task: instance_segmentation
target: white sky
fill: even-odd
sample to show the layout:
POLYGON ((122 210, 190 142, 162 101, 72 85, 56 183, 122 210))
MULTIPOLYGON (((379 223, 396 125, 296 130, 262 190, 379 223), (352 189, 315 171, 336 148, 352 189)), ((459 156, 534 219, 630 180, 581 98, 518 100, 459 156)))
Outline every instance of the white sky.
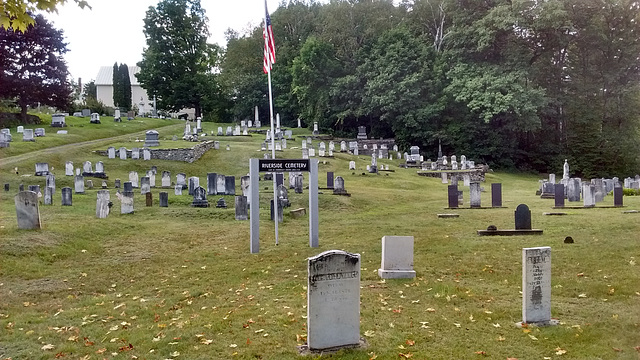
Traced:
MULTIPOLYGON (((87 0, 93 9, 80 9, 72 0, 60 7, 58 14, 43 14, 47 19, 54 23, 55 28, 63 30, 69 51, 64 55, 70 72, 75 81, 81 76, 83 84, 95 79, 101 66, 112 66, 115 62, 134 65, 142 59, 142 51, 146 44, 143 32, 143 20, 149 6, 156 6, 159 0, 87 0)), ((205 11, 209 21, 210 43, 217 43, 224 47, 226 43, 224 33, 229 27, 242 34, 251 26, 261 25, 264 14, 264 0, 201 0, 201 4, 205 11)), ((268 9, 271 14, 277 9, 280 0, 267 0, 268 9)))

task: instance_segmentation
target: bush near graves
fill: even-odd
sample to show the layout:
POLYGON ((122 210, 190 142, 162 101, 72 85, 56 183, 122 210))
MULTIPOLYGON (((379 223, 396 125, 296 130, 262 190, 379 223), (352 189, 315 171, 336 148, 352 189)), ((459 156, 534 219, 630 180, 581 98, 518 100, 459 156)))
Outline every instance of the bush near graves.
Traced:
POLYGON ((42 120, 38 116, 30 114, 26 114, 26 120, 22 120, 22 116, 20 113, 4 112, 0 112, 0 127, 4 128, 8 128, 15 127, 19 125, 36 124, 41 124, 42 120))
POLYGON ((640 195, 640 190, 638 189, 624 188, 623 191, 623 196, 636 196, 640 195))

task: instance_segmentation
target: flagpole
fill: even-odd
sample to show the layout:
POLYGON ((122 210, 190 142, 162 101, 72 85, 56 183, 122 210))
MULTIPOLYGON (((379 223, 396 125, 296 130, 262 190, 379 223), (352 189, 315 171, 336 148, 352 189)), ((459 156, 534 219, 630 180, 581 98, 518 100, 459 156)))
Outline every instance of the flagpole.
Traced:
MULTIPOLYGON (((270 123, 271 133, 272 159, 276 159, 275 144, 274 119, 273 112, 272 87, 271 82, 271 58, 269 55, 267 59, 268 91, 269 95, 270 123)), ((277 178, 276 173, 272 173, 273 175, 274 199, 273 201, 275 229, 275 242, 277 246, 279 243, 278 232, 278 223, 279 219, 278 215, 278 211, 279 203, 278 205, 277 186, 277 178)), ((265 32, 267 31, 266 10, 266 0, 265 1, 265 13, 264 26, 265 32)), ((269 37, 265 35, 265 46, 269 47, 267 43, 269 37)))

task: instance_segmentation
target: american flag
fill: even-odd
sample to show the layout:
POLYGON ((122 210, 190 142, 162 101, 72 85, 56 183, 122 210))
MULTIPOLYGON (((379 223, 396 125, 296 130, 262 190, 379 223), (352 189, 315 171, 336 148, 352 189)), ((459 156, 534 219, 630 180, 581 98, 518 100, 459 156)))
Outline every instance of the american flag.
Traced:
POLYGON ((265 1, 265 27, 263 32, 264 42, 265 40, 264 49, 264 60, 263 67, 264 73, 269 73, 272 67, 275 62, 275 45, 274 41, 272 28, 271 21, 267 7, 266 0, 265 1))

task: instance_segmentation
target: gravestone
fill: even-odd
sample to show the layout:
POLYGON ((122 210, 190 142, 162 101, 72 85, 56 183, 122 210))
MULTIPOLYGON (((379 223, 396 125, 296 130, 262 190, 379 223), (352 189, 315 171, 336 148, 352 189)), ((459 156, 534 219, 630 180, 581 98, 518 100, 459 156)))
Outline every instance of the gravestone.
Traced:
POLYGON ((297 194, 302 194, 303 192, 303 179, 304 179, 303 175, 299 173, 295 178, 295 183, 294 192, 297 194))
POLYGON ((10 191, 10 185, 9 183, 5 183, 4 186, 4 191, 6 192, 10 191))
POLYGON ((226 176, 225 179, 225 194, 228 195, 235 195, 235 176, 226 176))
POLYGON ((222 127, 218 127, 217 132, 217 136, 221 136, 225 135, 223 133, 223 129, 222 127))
POLYGON ((567 187, 567 200, 570 202, 579 202, 581 197, 581 179, 577 178, 571 178, 568 180, 567 187))
POLYGON ((356 170, 356 165, 355 161, 350 161, 349 164, 349 170, 356 170))
POLYGON ((189 180, 188 190, 188 194, 193 196, 194 194, 195 189, 200 186, 199 183, 199 177, 190 177, 189 180))
POLYGON ((466 173, 467 174, 463 174, 463 186, 470 186, 471 181, 470 174, 466 173))
POLYGON ((28 230, 37 229, 41 229, 41 224, 38 201, 38 194, 32 191, 21 191, 14 197, 18 226, 19 229, 28 230))
POLYGON ((143 148, 143 160, 147 161, 151 160, 151 151, 149 149, 145 148, 143 148))
POLYGON ((61 196, 61 205, 64 206, 72 206, 72 189, 69 187, 63 187, 61 190, 62 195, 61 196))
POLYGON ((448 174, 446 172, 442 172, 441 175, 441 183, 444 184, 448 184, 448 180, 447 178, 448 174))
POLYGON ((78 194, 83 194, 85 191, 84 177, 81 175, 77 175, 79 176, 75 176, 74 181, 75 193, 78 194))
POLYGON ((459 201, 458 198, 458 190, 457 185, 448 185, 448 207, 451 208, 458 208, 459 201))
POLYGON ((140 179, 140 183, 141 195, 144 195, 150 192, 150 181, 149 177, 145 176, 140 179))
POLYGON ((250 191, 250 176, 242 176, 240 181, 242 197, 243 196, 247 197, 247 203, 250 203, 250 197, 249 199, 250 191))
POLYGON ((53 194, 54 192, 52 187, 47 187, 49 186, 45 187, 44 198, 44 205, 52 205, 52 200, 53 194))
POLYGON ((88 189, 93 189, 93 184, 92 180, 86 180, 86 184, 88 189))
POLYGON ((414 236, 384 236, 382 239, 382 256, 381 267, 378 271, 378 275, 384 279, 413 278, 417 275, 413 268, 413 262, 414 240, 414 236))
POLYGON ((102 189, 107 189, 108 187, 107 182, 103 180, 101 185, 102 189))
POLYGON ((161 185, 163 188, 167 188, 171 186, 171 182, 170 178, 171 174, 170 171, 163 171, 162 174, 161 181, 161 185))
POLYGON ((583 196, 583 206, 586 207, 594 207, 595 205, 595 186, 592 184, 585 183, 582 188, 583 196))
POLYGON ((114 188, 119 189, 121 186, 121 180, 119 179, 115 179, 114 184, 114 188))
MULTIPOLYGON (((131 191, 124 191, 120 196, 121 206, 121 214, 130 214, 134 213, 134 193, 131 191)), ((125 190, 127 189, 127 183, 129 182, 125 182, 124 185, 125 190)))
POLYGON ((565 159, 563 167, 563 179, 569 179, 569 165, 567 159, 565 159))
POLYGON ((235 220, 241 221, 248 220, 248 205, 246 196, 235 196, 235 220))
MULTIPOLYGON (((278 221, 279 223, 283 222, 284 206, 278 198, 278 221)), ((270 201, 270 220, 274 222, 274 202, 272 198, 270 201)))
POLYGON ((103 174, 104 172, 104 165, 102 161, 98 161, 96 164, 95 169, 95 173, 103 174))
POLYGON ((115 149, 114 147, 109 147, 107 150, 109 160, 110 159, 115 159, 115 149))
POLYGON ((481 194, 480 183, 478 182, 472 182, 470 185, 470 207, 473 208, 480 208, 481 206, 481 194))
POLYGON ((614 187, 613 191, 614 197, 614 206, 618 207, 622 207, 623 205, 623 189, 620 187, 614 187))
POLYGON ((34 136, 39 137, 44 137, 45 135, 45 129, 43 128, 36 128, 34 131, 34 136))
POLYGON ((20 184, 19 187, 19 191, 21 191, 19 192, 24 191, 24 184, 20 184))
POLYGON ((73 162, 71 161, 67 161, 65 164, 65 176, 72 176, 74 175, 74 171, 73 162))
POLYGON ((516 208, 515 215, 515 230, 532 230, 531 219, 531 212, 526 204, 521 204, 516 208))
POLYGON ((176 176, 176 185, 182 187, 182 189, 187 189, 188 187, 186 181, 187 181, 186 174, 182 173, 178 173, 176 176))
POLYGON ((31 191, 37 193, 35 194, 40 194, 40 186, 38 185, 29 185, 28 187, 28 191, 31 191))
POLYGON ((344 180, 341 176, 337 176, 335 179, 334 184, 333 194, 342 195, 346 195, 347 193, 346 189, 345 188, 344 180))
POLYGON ((52 115, 51 127, 66 127, 65 114, 57 113, 52 115))
POLYGON ((288 191, 287 187, 282 184, 277 186, 277 191, 276 189, 277 196, 280 202, 278 206, 282 206, 283 208, 288 207, 292 206, 291 205, 288 198, 288 191))
POLYGON ((276 185, 276 187, 284 184, 284 174, 279 172, 277 173, 275 173, 276 185))
POLYGON ((216 203, 216 208, 227 208, 226 202, 224 198, 219 198, 217 202, 216 203))
POLYGON ((594 186, 594 193, 595 201, 596 203, 604 201, 604 196, 605 198, 606 192, 604 186, 603 179, 592 179, 591 182, 594 186))
POLYGON ((329 189, 333 189, 334 187, 334 173, 332 172, 327 172, 327 188, 329 189))
POLYGON ((133 186, 131 182, 124 182, 123 187, 123 192, 129 192, 133 193, 133 186))
POLYGON ((174 190, 174 194, 177 195, 182 195, 182 193, 183 187, 180 185, 175 185, 174 190))
POLYGON ((302 159, 309 159, 309 149, 305 148, 303 148, 302 151, 302 159))
POLYGON ((556 183, 555 174, 549 174, 549 181, 551 184, 555 184, 556 183))
POLYGON ((233 131, 231 126, 227 126, 225 135, 228 136, 233 136, 233 131))
POLYGON ((168 207, 168 193, 166 192, 160 192, 159 195, 159 206, 162 207, 168 207))
POLYGON ((56 187, 55 176, 52 174, 48 174, 47 176, 46 174, 45 187, 49 187, 51 188, 53 193, 55 193, 56 187))
POLYGON ((491 185, 492 197, 492 207, 502 207, 502 184, 500 183, 492 183, 491 185))
POLYGON ((522 253, 522 321, 524 324, 551 325, 551 247, 535 247, 533 248, 523 248, 522 253))
POLYGON ((153 196, 151 192, 147 192, 145 195, 145 203, 146 207, 152 207, 153 205, 153 196))
POLYGON ((125 147, 121 147, 119 150, 119 158, 123 160, 126 160, 127 158, 127 149, 125 147))
POLYGON ((314 136, 318 136, 319 134, 318 123, 316 122, 314 122, 313 127, 312 135, 314 136))
POLYGON ((138 188, 138 183, 139 179, 138 174, 136 171, 131 171, 129 174, 129 183, 130 181, 133 188, 138 188))
POLYGON ((215 195, 217 194, 216 190, 217 182, 217 174, 215 173, 208 173, 207 176, 207 191, 208 195, 215 195))
POLYGON ((360 255, 337 250, 329 250, 308 259, 307 312, 307 341, 309 349, 316 350, 348 346, 358 346, 360 339, 359 327, 360 321, 360 255))
POLYGON ((358 129, 357 139, 360 140, 365 140, 367 139, 366 128, 365 126, 359 126, 358 129))
POLYGON ((159 146, 159 142, 158 137, 159 139, 159 133, 155 130, 150 130, 145 132, 145 139, 144 146, 147 147, 155 147, 159 146))
POLYGON ((216 180, 217 181, 216 186, 216 193, 220 195, 225 195, 226 193, 226 179, 225 175, 219 174, 218 173, 216 180))
POLYGON ((106 218, 110 211, 109 202, 110 204, 110 194, 108 190, 100 190, 97 192, 96 213, 97 218, 106 218))
POLYGON ((131 159, 138 160, 139 160, 140 156, 140 149, 136 147, 135 147, 131 149, 131 159))
POLYGON ((150 171, 147 171, 147 176, 149 179, 149 184, 151 188, 155 188, 156 186, 156 172, 152 170, 148 170, 150 171))
MULTIPOLYGON (((99 124, 101 123, 100 119, 100 115, 97 113, 92 113, 90 114, 91 120, 90 118, 90 123, 95 124, 99 124)), ((83 111, 84 113, 84 110, 83 111)))
POLYGON ((92 164, 90 161, 85 161, 83 164, 83 173, 88 175, 85 175, 87 176, 91 176, 88 174, 92 174, 93 173, 93 169, 92 164))
POLYGON ((23 141, 28 141, 35 142, 34 133, 32 129, 24 129, 23 134, 23 141))
POLYGON ((555 203, 555 207, 560 207, 560 208, 565 206, 565 196, 564 185, 560 183, 561 184, 555 184, 554 188, 555 190, 555 194, 554 198, 555 203))
POLYGON ((49 174, 49 164, 47 163, 36 163, 35 166, 35 176, 45 176, 49 174))

